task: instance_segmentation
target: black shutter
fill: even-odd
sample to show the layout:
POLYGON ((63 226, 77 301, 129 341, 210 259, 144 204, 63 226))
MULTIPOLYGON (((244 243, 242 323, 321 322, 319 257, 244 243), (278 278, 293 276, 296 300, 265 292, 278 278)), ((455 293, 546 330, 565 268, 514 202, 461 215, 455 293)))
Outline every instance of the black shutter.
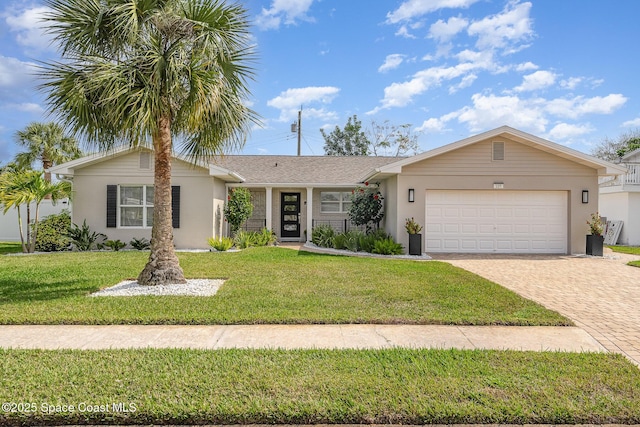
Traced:
POLYGON ((172 224, 173 228, 180 228, 180 186, 172 186, 172 224))
POLYGON ((117 225, 117 185, 107 185, 107 196, 106 223, 106 227, 111 228, 115 228, 117 225))

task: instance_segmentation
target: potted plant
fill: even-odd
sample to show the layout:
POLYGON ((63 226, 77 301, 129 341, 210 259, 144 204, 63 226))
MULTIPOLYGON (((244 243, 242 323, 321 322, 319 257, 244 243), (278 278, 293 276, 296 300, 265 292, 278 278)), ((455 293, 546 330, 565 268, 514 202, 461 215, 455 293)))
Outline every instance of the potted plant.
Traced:
POLYGON ((589 226, 590 234, 586 236, 586 254, 594 256, 603 256, 603 246, 604 240, 602 219, 597 211, 596 213, 591 214, 591 219, 587 221, 587 225, 589 226))
POLYGON ((409 255, 422 255, 422 236, 419 232, 422 230, 422 226, 417 223, 412 216, 412 218, 407 218, 405 224, 405 228, 409 236, 409 255))

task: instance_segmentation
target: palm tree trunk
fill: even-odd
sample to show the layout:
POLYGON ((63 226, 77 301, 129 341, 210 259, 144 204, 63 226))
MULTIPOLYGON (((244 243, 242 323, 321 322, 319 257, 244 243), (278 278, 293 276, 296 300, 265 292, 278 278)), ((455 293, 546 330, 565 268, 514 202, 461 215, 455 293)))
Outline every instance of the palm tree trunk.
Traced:
POLYGON ((160 120, 158 133, 153 136, 153 140, 155 155, 154 194, 153 222, 151 244, 151 253, 147 263, 137 280, 140 285, 158 285, 174 283, 187 283, 174 250, 172 220, 171 197, 171 170, 172 148, 170 122, 170 118, 164 117, 160 120))
POLYGON ((27 253, 27 248, 25 244, 25 240, 24 236, 22 220, 21 214, 20 205, 18 205, 17 208, 18 219, 20 236, 21 240, 21 244, 23 253, 27 253))
POLYGON ((28 251, 29 253, 33 253, 35 252, 35 248, 38 231, 39 213, 39 208, 40 202, 36 202, 35 213, 34 227, 29 248, 28 247, 28 251))

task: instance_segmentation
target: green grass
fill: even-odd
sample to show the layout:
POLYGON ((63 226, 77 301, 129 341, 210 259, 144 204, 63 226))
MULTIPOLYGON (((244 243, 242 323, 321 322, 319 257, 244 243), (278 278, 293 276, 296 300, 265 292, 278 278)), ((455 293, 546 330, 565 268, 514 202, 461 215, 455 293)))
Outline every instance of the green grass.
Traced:
POLYGON ((303 424, 326 423, 462 424, 477 423, 513 424, 563 424, 640 423, 640 370, 621 356, 608 354, 546 353, 524 352, 395 349, 391 350, 312 350, 292 351, 270 350, 222 350, 218 351, 172 350, 47 351, 33 350, 0 350, 0 402, 22 403, 21 411, 0 411, 0 425, 80 424, 303 424), (81 405, 104 405, 102 412, 86 412, 81 405), (120 404, 134 412, 116 413, 112 404, 120 404), (56 410, 55 405, 74 405, 74 411, 60 407, 56 410))
MULTIPOLYGON (((610 248, 615 252, 618 252, 627 254, 638 255, 640 256, 640 247, 624 246, 607 246, 610 248)), ((628 265, 636 267, 640 267, 640 260, 636 261, 629 261, 628 265)))
POLYGON ((90 293, 136 276, 145 264, 149 253, 129 252, 65 253, 31 256, 3 256, 0 272, 0 324, 179 324, 342 323, 508 325, 569 325, 569 320, 474 274, 442 262, 422 262, 322 255, 281 248, 254 248, 235 253, 180 253, 179 258, 188 278, 228 278, 215 297, 129 297, 87 298, 90 293))
POLYGON ((8 242, 0 241, 0 255, 10 253, 18 253, 22 252, 22 248, 20 242, 8 242))

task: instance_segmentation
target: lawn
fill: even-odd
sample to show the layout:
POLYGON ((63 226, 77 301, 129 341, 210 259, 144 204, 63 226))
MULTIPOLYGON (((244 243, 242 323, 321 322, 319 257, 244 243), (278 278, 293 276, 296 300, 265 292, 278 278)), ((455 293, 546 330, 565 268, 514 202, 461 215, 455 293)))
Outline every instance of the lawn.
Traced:
POLYGON ((8 242, 0 241, 0 255, 10 253, 18 253, 22 252, 21 244, 18 242, 8 242))
POLYGON ((24 350, 0 350, 0 401, 16 404, 2 407, 0 425, 80 424, 307 424, 326 423, 463 424, 482 423, 505 424, 593 424, 610 423, 631 424, 640 423, 640 371, 620 355, 597 354, 395 349, 359 351, 302 350, 298 351, 264 350, 224 350, 218 351, 164 350, 52 351, 24 350))
MULTIPOLYGON (((610 247, 614 252, 618 252, 628 254, 636 255, 640 256, 640 247, 624 246, 607 246, 610 247)), ((633 266, 637 267, 640 267, 640 260, 638 261, 632 261, 627 264, 633 266)))
POLYGON ((149 253, 131 251, 125 252, 62 253, 30 256, 2 256, 0 275, 0 324, 273 324, 332 323, 511 325, 570 325, 570 320, 476 275, 443 262, 430 262, 333 256, 272 247, 251 249, 233 253, 180 253, 179 258, 188 278, 226 278, 226 282, 214 297, 156 296, 89 298, 90 293, 136 276, 145 263, 149 253))

